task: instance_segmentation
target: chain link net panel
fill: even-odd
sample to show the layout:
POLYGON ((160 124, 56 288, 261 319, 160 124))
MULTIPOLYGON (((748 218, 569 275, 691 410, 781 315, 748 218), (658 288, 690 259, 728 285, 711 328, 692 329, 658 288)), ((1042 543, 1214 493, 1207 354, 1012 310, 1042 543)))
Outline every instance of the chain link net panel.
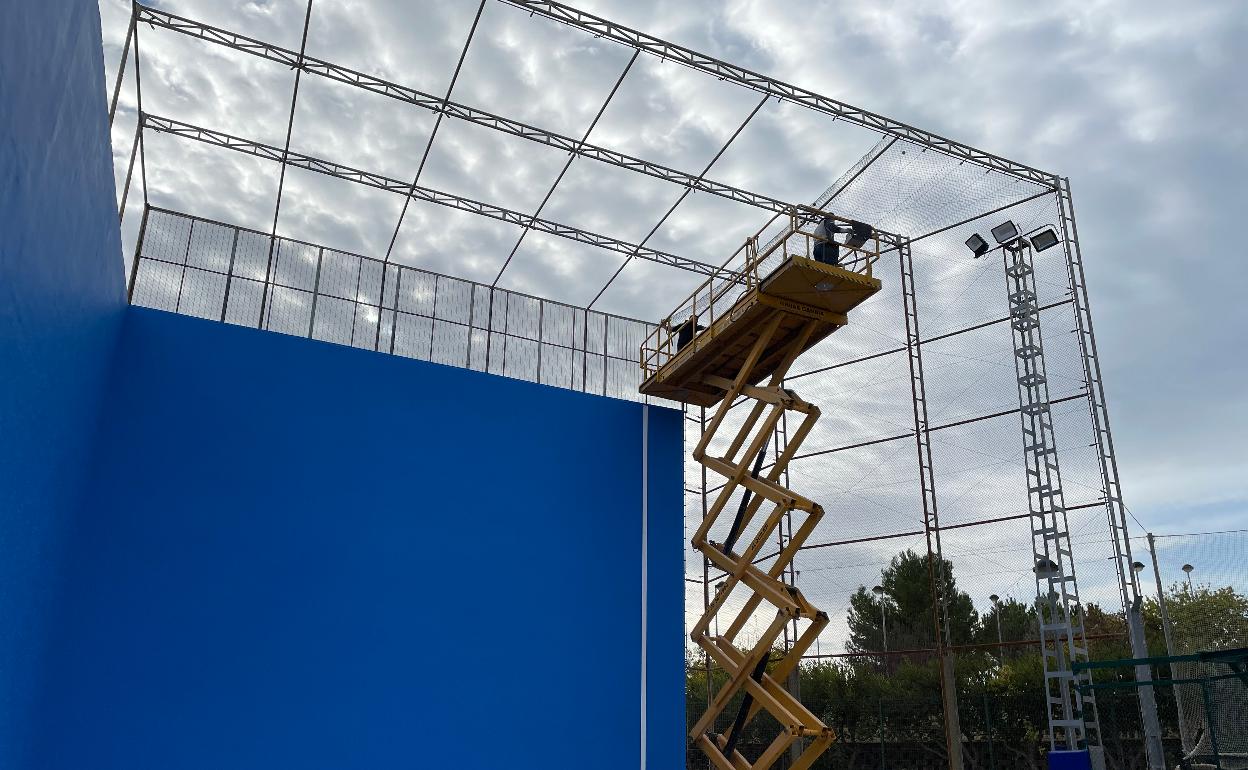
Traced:
POLYGON ((637 392, 641 380, 636 351, 653 326, 645 322, 585 309, 281 237, 271 244, 270 235, 152 207, 146 214, 133 278, 132 302, 137 305, 480 371, 563 388, 634 401, 651 401, 637 392))
MULTIPOLYGON (((1154 538, 1153 553, 1156 573, 1162 583, 1169 625, 1169 654, 1180 656, 1248 647, 1248 565, 1243 558, 1248 549, 1248 530, 1161 536, 1154 538)), ((1248 769, 1248 670, 1240 676, 1230 664, 1214 661, 1181 661, 1170 665, 1185 760, 1196 765, 1218 765, 1224 770, 1248 769)))

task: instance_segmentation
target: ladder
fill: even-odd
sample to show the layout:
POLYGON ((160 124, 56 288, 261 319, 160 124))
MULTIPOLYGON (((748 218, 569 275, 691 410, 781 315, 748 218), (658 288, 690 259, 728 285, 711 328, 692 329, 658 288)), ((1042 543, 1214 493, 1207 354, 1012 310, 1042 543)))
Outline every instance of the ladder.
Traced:
POLYGON ((1072 750, 1100 744, 1095 698, 1090 687, 1082 691, 1075 685, 1091 683, 1090 672, 1073 673, 1072 664, 1089 660, 1082 605, 1078 591, 1054 431, 1036 289, 1032 246, 1021 237, 1002 248, 1014 349, 1014 359, 1019 400, 1037 591, 1036 605, 1043 664, 1050 748, 1072 750))

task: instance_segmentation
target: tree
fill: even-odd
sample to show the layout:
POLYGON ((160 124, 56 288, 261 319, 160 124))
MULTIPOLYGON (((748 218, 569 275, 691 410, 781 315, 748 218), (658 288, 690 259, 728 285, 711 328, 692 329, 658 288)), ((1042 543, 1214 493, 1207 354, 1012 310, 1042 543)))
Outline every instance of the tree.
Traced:
MULTIPOLYGON (((1215 649, 1225 649, 1248 646, 1248 595, 1238 593, 1231 587, 1214 588, 1201 585, 1192 590, 1185 584, 1173 584, 1166 593, 1166 602, 1174 639, 1175 655, 1215 649)), ((1164 654, 1163 632, 1159 604, 1154 598, 1145 602, 1143 610, 1150 639, 1150 650, 1156 650, 1155 654, 1164 654)))
MULTIPOLYGON (((884 630, 888 634, 888 650, 929 649, 935 646, 931 591, 927 558, 908 549, 892 559, 882 575, 883 596, 878 598, 864 586, 860 586, 851 597, 848 615, 849 639, 846 647, 853 652, 879 651, 884 649, 884 630), (886 629, 881 627, 881 598, 884 604, 886 629)), ((952 564, 947 560, 942 560, 944 568, 939 570, 944 593, 948 600, 949 619, 952 642, 958 644, 972 642, 980 626, 979 617, 969 596, 957 589, 952 564)))
MULTIPOLYGON (((998 620, 1000 624, 1000 639, 1006 643, 1036 638, 1036 624, 1034 608, 1012 598, 1006 598, 984 614, 974 642, 990 645, 998 642, 998 620)), ((1026 648, 1015 646, 1007 646, 1000 650, 993 650, 994 655, 1012 657, 1024 654, 1026 648)))

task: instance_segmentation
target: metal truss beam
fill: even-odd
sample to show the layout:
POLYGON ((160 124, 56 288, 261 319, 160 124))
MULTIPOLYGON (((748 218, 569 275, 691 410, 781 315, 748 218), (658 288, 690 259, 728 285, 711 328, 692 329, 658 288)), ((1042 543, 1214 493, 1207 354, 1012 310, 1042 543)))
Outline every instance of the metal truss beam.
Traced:
POLYGON ((613 165, 686 187, 773 212, 786 212, 796 205, 592 144, 481 110, 306 55, 300 66, 298 52, 219 28, 140 5, 138 21, 227 47, 293 68, 301 66, 303 71, 428 110, 577 155, 613 165))
POLYGON ((417 200, 461 210, 627 255, 631 255, 671 267, 707 276, 734 277, 733 271, 555 222, 535 217, 509 209, 421 186, 414 186, 409 182, 357 169, 293 151, 286 153, 281 148, 249 140, 164 117, 145 114, 140 117, 143 128, 247 154, 296 167, 402 195, 417 200))
POLYGON ((518 8, 643 51, 705 73, 809 108, 866 128, 935 150, 944 154, 1053 189, 1059 186, 1059 177, 911 126, 880 115, 726 62, 551 0, 500 0, 518 8))
POLYGON ((954 661, 947 649, 952 644, 941 538, 927 402, 912 255, 909 242, 900 245, 900 279, 906 329, 906 346, 908 353, 917 457, 927 553, 927 567, 937 654, 940 659, 941 685, 948 766, 952 770, 959 770, 963 767, 960 722, 954 672, 954 661))

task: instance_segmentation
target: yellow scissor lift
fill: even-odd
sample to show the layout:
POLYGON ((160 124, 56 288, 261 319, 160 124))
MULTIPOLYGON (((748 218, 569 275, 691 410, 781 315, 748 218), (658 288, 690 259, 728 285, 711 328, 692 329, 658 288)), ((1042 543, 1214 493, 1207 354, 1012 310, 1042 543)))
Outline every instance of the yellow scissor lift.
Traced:
POLYGON ((812 210, 791 211, 787 228, 760 252, 757 235, 745 243, 743 268, 707 281, 642 344, 643 394, 705 407, 718 406, 693 451, 694 459, 724 479, 691 543, 725 575, 707 609, 692 629, 691 637, 729 676, 689 735, 720 770, 766 770, 800 738, 809 739, 790 770, 807 769, 835 738, 832 730, 781 686, 830 619, 781 578, 823 514, 822 506, 782 486, 786 468, 821 412, 781 383, 798 356, 848 322, 846 314, 881 288, 871 269, 880 255, 880 234, 873 231, 852 246, 841 245, 840 267, 810 258, 816 237, 809 227, 825 213, 812 210), (752 764, 736 747, 744 728, 763 708, 782 726, 782 731, 752 764), (764 475, 761 459, 783 415, 790 410, 803 416, 764 475), (785 517, 794 512, 805 514, 767 570, 756 565, 762 547, 775 539, 785 517), (766 602, 777 613, 751 647, 737 647, 737 640, 749 619, 766 602), (731 410, 753 403, 720 456, 707 451, 731 410), (736 492, 743 493, 724 543, 709 541, 710 532, 736 492), (800 619, 812 622, 778 660, 772 660, 773 648, 786 625, 800 619), (717 720, 740 691, 745 690, 732 724, 722 735, 711 732, 717 720), (738 552, 737 541, 753 524, 765 500, 773 506, 747 545, 738 552), (740 585, 748 590, 743 608, 721 615, 730 595, 740 585))

